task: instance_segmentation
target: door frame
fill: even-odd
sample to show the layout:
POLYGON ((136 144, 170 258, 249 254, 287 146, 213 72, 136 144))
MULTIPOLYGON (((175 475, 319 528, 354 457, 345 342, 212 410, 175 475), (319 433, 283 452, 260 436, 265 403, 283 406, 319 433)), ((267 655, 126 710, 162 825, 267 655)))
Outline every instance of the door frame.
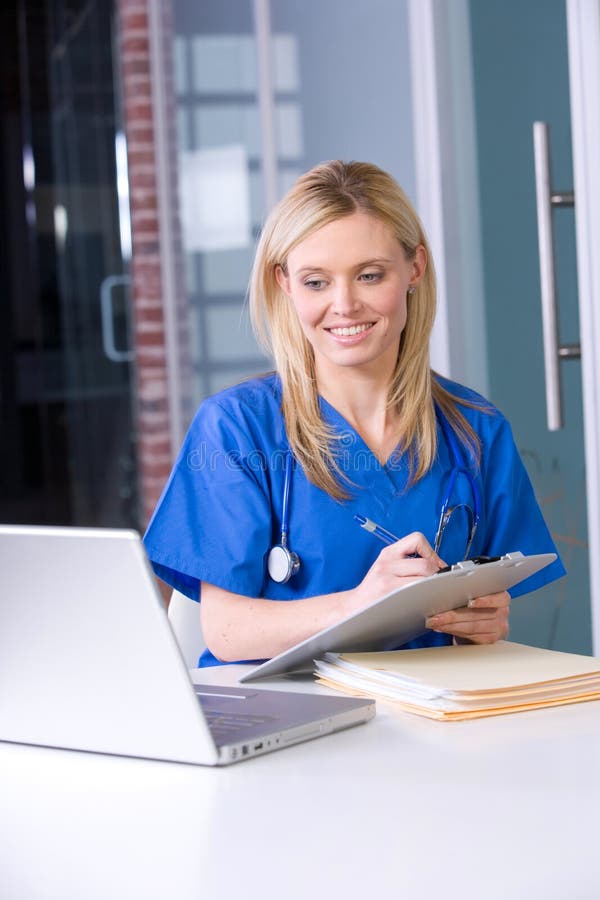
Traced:
MULTIPOLYGON (((486 395, 488 379, 485 351, 485 314, 477 173, 474 100, 468 0, 408 0, 410 33, 417 204, 430 238, 438 279, 438 314, 431 344, 432 368, 459 381, 465 381, 486 395), (454 198, 461 196, 462 216, 450 218, 458 208, 454 198)), ((595 250, 600 244, 600 171, 597 165, 597 148, 600 142, 600 0, 566 0, 577 250, 584 429, 592 639, 593 653, 600 656, 600 353, 600 257, 595 250)))

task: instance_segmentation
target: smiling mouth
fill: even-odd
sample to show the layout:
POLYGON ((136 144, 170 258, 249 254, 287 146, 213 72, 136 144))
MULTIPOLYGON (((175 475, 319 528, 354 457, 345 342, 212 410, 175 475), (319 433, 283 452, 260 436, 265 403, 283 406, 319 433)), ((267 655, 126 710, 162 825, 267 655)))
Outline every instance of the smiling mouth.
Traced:
POLYGON ((332 334, 338 336, 353 336, 365 332, 372 328, 374 324, 373 322, 347 327, 336 327, 325 329, 332 334))

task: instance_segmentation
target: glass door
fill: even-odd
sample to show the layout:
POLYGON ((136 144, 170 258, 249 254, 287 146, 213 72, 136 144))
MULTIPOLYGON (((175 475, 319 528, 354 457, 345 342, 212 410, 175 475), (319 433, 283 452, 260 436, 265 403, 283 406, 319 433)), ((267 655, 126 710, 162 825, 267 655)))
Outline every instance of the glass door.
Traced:
MULTIPOLYGON (((516 0, 470 0, 470 14, 478 153, 490 397, 508 416, 546 518, 568 572, 567 578, 513 603, 511 639, 579 653, 591 653, 588 551, 581 378, 581 364, 577 358, 564 358, 561 365, 564 428, 549 432, 546 415, 533 140, 533 122, 548 122, 550 135, 552 183, 556 193, 573 190, 566 19, 565 0, 530 0, 526 5, 516 0)), ((555 208, 553 212, 554 246, 559 315, 558 333, 562 345, 579 343, 578 293, 573 208, 555 208)))
POLYGON ((271 201, 283 195, 301 173, 321 161, 334 158, 373 160, 395 175, 410 195, 414 193, 414 164, 412 154, 408 20, 406 3, 395 0, 345 0, 340 16, 340 0, 322 0, 316 5, 298 3, 293 0, 222 0, 218 3, 199 3, 194 0, 162 0, 171 6, 174 31, 174 79, 177 105, 179 200, 185 265, 195 403, 226 386, 272 366, 255 344, 248 322, 245 298, 255 245, 271 201))
POLYGON ((127 218, 117 192, 118 160, 123 158, 119 135, 118 89, 114 61, 114 12, 112 3, 77 0, 21 0, 10 13, 5 10, 2 34, 3 101, 2 108, 2 256, 3 300, 1 305, 3 456, 0 517, 5 521, 136 527, 137 500, 131 389, 132 359, 128 333, 127 218))

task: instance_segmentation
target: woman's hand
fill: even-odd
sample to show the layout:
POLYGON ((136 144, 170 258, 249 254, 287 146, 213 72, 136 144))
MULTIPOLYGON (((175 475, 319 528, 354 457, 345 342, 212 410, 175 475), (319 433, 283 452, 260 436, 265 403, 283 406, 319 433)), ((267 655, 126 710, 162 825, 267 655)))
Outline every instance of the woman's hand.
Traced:
POLYGON ((508 623, 510 602, 510 595, 505 591, 500 593, 493 594, 472 599, 467 606, 433 616, 426 620, 427 627, 437 632, 445 633, 457 638, 460 643, 464 641, 480 644, 492 643, 507 637, 509 629, 508 623))
POLYGON ((415 531, 383 549, 357 588, 351 592, 353 609, 359 609, 376 599, 390 592, 426 576, 432 575, 446 565, 435 552, 423 534, 415 531))

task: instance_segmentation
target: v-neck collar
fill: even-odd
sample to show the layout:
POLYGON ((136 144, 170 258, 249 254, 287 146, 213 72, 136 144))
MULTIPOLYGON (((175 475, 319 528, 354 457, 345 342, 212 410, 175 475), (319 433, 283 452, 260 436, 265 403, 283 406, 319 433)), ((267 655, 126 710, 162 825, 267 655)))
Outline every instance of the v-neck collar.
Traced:
MULTIPOLYGON (((334 447, 334 452, 351 455, 356 461, 358 452, 367 456, 368 462, 364 469, 375 474, 381 473, 380 478, 375 477, 376 481, 386 480, 388 491, 391 487, 394 497, 403 492, 408 479, 407 462, 404 454, 397 456, 397 446, 384 464, 381 462, 358 432, 338 410, 328 401, 319 394, 319 401, 322 414, 326 422, 334 427, 339 436, 338 446, 334 447)), ((360 470, 350 474, 360 475, 360 470)))

